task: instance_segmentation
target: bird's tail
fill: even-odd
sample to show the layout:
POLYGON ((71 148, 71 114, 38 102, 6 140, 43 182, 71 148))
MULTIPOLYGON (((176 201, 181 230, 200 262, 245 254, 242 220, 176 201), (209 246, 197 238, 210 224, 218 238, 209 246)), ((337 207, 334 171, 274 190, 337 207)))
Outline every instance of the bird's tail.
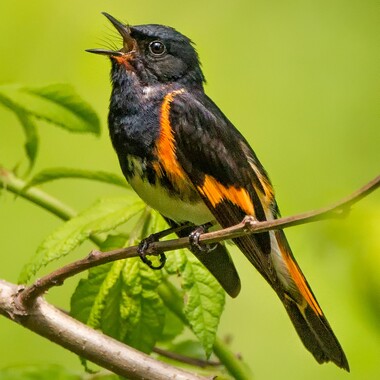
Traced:
POLYGON ((322 363, 330 361, 334 362, 338 366, 349 371, 349 365, 341 346, 332 330, 303 274, 292 253, 283 231, 274 231, 272 237, 272 241, 277 247, 279 252, 272 253, 272 255, 278 255, 277 261, 281 263, 276 265, 276 258, 273 260, 276 271, 280 273, 279 278, 283 285, 275 288, 298 334, 306 348, 310 351, 318 362, 322 363))

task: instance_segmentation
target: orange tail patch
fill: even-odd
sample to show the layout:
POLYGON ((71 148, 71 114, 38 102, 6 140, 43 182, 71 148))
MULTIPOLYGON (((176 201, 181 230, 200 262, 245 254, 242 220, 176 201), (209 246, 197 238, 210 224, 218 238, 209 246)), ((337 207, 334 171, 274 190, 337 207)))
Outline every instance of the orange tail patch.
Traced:
POLYGON ((316 314, 322 316, 323 313, 308 284, 302 272, 294 258, 288 246, 287 242, 283 243, 283 238, 281 238, 280 233, 277 232, 276 235, 282 255, 290 274, 293 280, 301 294, 316 314))

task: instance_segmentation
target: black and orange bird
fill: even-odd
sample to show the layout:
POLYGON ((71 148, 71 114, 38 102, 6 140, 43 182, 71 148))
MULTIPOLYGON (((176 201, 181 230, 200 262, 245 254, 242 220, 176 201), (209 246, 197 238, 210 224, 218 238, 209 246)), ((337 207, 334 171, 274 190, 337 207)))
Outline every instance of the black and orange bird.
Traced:
MULTIPOLYGON (((236 297, 240 290, 240 280, 226 247, 219 243, 211 249, 199 245, 199 233, 209 225, 215 224, 224 228, 237 224, 249 214, 259 221, 272 220, 278 217, 279 213, 271 183, 265 170, 247 141, 211 99, 205 94, 204 87, 205 80, 196 51, 190 39, 170 27, 156 24, 133 26, 125 25, 108 14, 104 13, 122 37, 123 45, 120 50, 90 49, 89 52, 109 56, 112 64, 111 74, 112 90, 108 119, 110 136, 124 175, 137 194, 149 205, 160 212, 172 227, 184 226, 180 234, 190 234, 192 238, 192 251, 215 277, 230 296, 236 297)), ((294 257, 283 231, 277 230, 233 239, 236 245, 272 287, 282 302, 302 342, 319 363, 332 361, 339 367, 349 370, 347 359, 324 314, 294 257)))

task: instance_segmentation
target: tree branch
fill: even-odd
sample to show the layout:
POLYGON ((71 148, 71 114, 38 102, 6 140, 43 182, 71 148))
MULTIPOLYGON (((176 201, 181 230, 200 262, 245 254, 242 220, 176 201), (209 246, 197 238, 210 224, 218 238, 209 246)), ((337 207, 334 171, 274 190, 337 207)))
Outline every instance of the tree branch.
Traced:
MULTIPOLYGON (((206 233, 201 235, 200 242, 208 244, 239 237, 246 235, 259 233, 277 229, 281 229, 293 226, 317 221, 334 217, 341 217, 355 203, 375 190, 380 186, 380 175, 361 188, 342 200, 333 205, 316 210, 297 215, 268 221, 258 222, 255 218, 248 216, 239 224, 220 230, 206 233)), ((29 306, 41 295, 53 286, 61 285, 68 278, 92 267, 118 260, 138 256, 138 245, 106 252, 93 251, 85 258, 71 263, 37 280, 35 283, 21 291, 18 297, 21 305, 29 306)), ((147 254, 153 255, 157 255, 163 252, 189 247, 189 239, 186 237, 164 241, 161 241, 152 243, 147 250, 147 254)))
POLYGON ((161 362, 91 328, 83 324, 57 309, 41 298, 36 301, 26 315, 23 310, 18 309, 17 295, 20 290, 16 285, 0 280, 0 313, 6 317, 69 350, 119 375, 132 379, 138 379, 165 380, 169 379, 182 380, 207 380, 207 378, 194 374, 161 362))

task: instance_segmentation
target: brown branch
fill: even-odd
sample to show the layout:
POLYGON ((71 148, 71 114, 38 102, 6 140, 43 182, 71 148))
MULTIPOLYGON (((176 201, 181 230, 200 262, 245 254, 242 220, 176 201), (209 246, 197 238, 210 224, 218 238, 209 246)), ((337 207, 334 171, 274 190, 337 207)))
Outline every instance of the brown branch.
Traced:
MULTIPOLYGON (((380 176, 378 176, 364 186, 345 198, 331 206, 297 215, 268 221, 259 222, 252 217, 248 216, 239 224, 220 230, 203 234, 200 238, 200 243, 209 244, 239 237, 246 235, 264 232, 277 229, 282 229, 297 225, 308 223, 335 217, 341 217, 346 214, 351 206, 375 190, 380 186, 380 176)), ((69 264, 43 277, 30 286, 21 291, 18 298, 20 305, 27 307, 34 303, 37 298, 53 286, 61 285, 68 278, 92 267, 118 260, 138 256, 137 250, 138 246, 134 246, 105 252, 93 251, 85 258, 69 264)), ((152 243, 147 250, 147 254, 154 255, 164 252, 189 247, 189 238, 182 238, 156 242, 152 243)))
POLYGON ((159 361, 93 329, 72 318, 51 305, 42 298, 37 299, 25 315, 24 310, 18 309, 17 296, 19 289, 16 285, 0 280, 0 314, 69 350, 117 374, 130 379, 171 380, 207 380, 207 378, 191 373, 159 361))

